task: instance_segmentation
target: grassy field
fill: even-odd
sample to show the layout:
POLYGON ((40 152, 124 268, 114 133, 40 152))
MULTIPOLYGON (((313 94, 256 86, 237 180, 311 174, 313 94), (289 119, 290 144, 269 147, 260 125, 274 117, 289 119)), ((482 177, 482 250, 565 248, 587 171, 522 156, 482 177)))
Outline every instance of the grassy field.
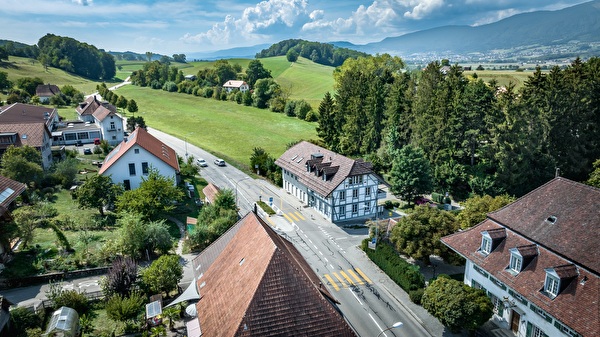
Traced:
POLYGON ((310 123, 265 110, 239 105, 233 102, 226 102, 197 97, 192 95, 170 93, 160 90, 155 90, 128 85, 118 89, 117 93, 131 99, 135 99, 139 107, 138 115, 143 117, 148 125, 181 138, 187 137, 188 141, 230 161, 233 160, 247 166, 254 147, 262 147, 275 158, 281 155, 285 150, 288 143, 302 139, 316 138, 315 123, 310 123))
POLYGON ((475 72, 480 80, 481 78, 484 82, 489 83, 493 79, 497 80, 499 86, 507 86, 511 82, 515 85, 517 90, 521 88, 525 83, 527 81, 528 77, 532 75, 534 71, 525 71, 519 72, 512 70, 486 70, 482 71, 464 71, 465 76, 472 77, 475 72))

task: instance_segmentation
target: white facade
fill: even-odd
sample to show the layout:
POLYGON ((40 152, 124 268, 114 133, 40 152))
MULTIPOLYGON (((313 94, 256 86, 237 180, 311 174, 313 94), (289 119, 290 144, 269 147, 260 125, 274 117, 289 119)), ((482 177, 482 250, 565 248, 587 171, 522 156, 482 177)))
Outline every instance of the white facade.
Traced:
POLYGON ((96 126, 101 130, 102 135, 102 139, 106 140, 112 146, 116 145, 122 142, 124 138, 124 134, 123 119, 116 114, 111 113, 110 115, 105 118, 101 121, 96 119, 95 122, 96 126))
POLYGON ((335 222, 361 218, 375 217, 377 212, 378 194, 378 188, 379 180, 372 174, 368 174, 349 177, 342 183, 336 187, 334 191, 328 196, 322 196, 300 183, 295 175, 289 171, 283 169, 283 188, 289 193, 293 195, 306 205, 313 208, 331 221, 335 222))
POLYGON ((229 93, 234 90, 238 90, 242 92, 248 91, 249 90, 249 86, 245 81, 241 81, 231 80, 226 82, 223 86, 227 91, 229 93))
POLYGON ((138 188, 143 178, 147 178, 150 167, 157 169, 162 176, 172 179, 174 187, 177 185, 177 173, 175 169, 140 146, 135 143, 127 152, 120 156, 116 162, 112 163, 108 169, 101 174, 104 175, 110 175, 113 183, 118 184, 122 184, 127 189, 134 189, 138 188))

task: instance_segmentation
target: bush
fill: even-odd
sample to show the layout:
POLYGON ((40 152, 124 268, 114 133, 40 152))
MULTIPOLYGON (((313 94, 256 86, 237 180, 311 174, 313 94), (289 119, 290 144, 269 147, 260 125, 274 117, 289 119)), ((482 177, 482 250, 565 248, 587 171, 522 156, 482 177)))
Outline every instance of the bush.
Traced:
POLYGON ((62 289, 60 283, 51 283, 49 289, 46 294, 53 304, 53 309, 58 309, 63 306, 69 307, 75 310, 80 315, 87 313, 88 309, 89 309, 88 300, 85 294, 79 293, 75 290, 66 290, 62 289))
POLYGON ((319 117, 319 114, 313 110, 312 110, 308 112, 306 116, 305 121, 310 122, 314 122, 318 121, 319 117))
POLYGON ((412 302, 419 305, 421 304, 421 300, 424 293, 424 288, 419 288, 421 289, 412 290, 409 292, 409 296, 412 302))
POLYGON ((23 307, 18 307, 10 311, 10 319, 12 332, 11 336, 22 337, 28 337, 27 330, 32 329, 38 328, 42 325, 43 321, 42 317, 31 310, 27 308, 23 307))
POLYGON ((366 252, 368 257, 397 284, 406 291, 416 290, 424 287, 425 281, 423 276, 420 272, 418 266, 412 265, 401 258, 389 244, 381 242, 377 246, 377 250, 368 249, 368 239, 364 239, 362 243, 361 248, 366 252))
POLYGON ((94 146, 93 150, 93 154, 97 154, 98 155, 103 153, 103 151, 101 147, 97 145, 95 146, 94 146))
POLYGON ((111 319, 118 321, 124 322, 128 320, 135 319, 141 312, 144 304, 144 300, 142 296, 138 293, 132 293, 130 297, 123 297, 119 295, 115 295, 110 298, 106 304, 106 308, 107 316, 111 319))
POLYGON ((432 196, 432 200, 436 203, 441 204, 443 203, 444 195, 439 193, 434 192, 430 195, 432 196))
POLYGON ((162 87, 162 90, 170 92, 176 92, 178 89, 177 84, 174 82, 168 81, 167 83, 166 81, 162 87))
POLYGON ((275 213, 275 211, 263 201, 258 201, 257 204, 260 207, 268 214, 270 215, 274 215, 275 213))

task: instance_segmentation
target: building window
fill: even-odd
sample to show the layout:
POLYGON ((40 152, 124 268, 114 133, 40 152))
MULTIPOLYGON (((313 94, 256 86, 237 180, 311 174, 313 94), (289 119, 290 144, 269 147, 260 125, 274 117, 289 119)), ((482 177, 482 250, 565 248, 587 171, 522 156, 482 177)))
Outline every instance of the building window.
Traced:
POLYGON ((78 139, 84 140, 85 139, 89 139, 88 133, 86 132, 79 132, 77 135, 78 139))
POLYGON ((365 194, 367 197, 370 196, 371 192, 371 187, 366 187, 365 190, 365 194))
POLYGON ((340 200, 344 200, 346 199, 346 195, 345 191, 340 191, 339 194, 339 198, 340 200))
POLYGON ((547 335, 538 327, 532 324, 531 327, 531 334, 528 336, 533 337, 547 337, 547 335))
POLYGON ((358 198, 358 189, 353 189, 352 192, 352 197, 354 198, 358 198))
POLYGON ((125 190, 129 190, 131 189, 130 180, 124 180, 123 182, 124 188, 125 190))
POLYGON ((358 211, 358 204, 353 204, 352 207, 352 213, 357 213, 358 211))
POLYGON ((341 216, 345 216, 346 210, 345 206, 339 206, 339 212, 341 216))
POLYGON ((491 237, 484 235, 482 236, 481 251, 481 252, 487 255, 488 254, 491 252, 492 242, 491 237))
POLYGON ((115 122, 111 121, 110 124, 110 130, 114 130, 116 129, 115 122))
POLYGON ((135 176, 136 174, 135 164, 134 163, 130 163, 129 166, 129 170, 130 176, 135 176))
POLYGON ((76 134, 74 133, 66 133, 68 134, 64 134, 64 139, 67 141, 76 140, 76 134))
POLYGON ((142 171, 143 175, 148 175, 149 173, 149 167, 147 162, 142 162, 142 171))
POLYGON ((560 280, 557 275, 553 275, 553 271, 547 270, 546 273, 546 277, 545 281, 544 290, 546 293, 552 297, 556 297, 558 295, 559 289, 560 280))
POLYGON ((116 140, 116 136, 113 135, 112 138, 114 140, 116 140))
POLYGON ((369 211, 370 207, 370 201, 369 203, 368 201, 364 203, 364 211, 367 212, 369 211))
POLYGON ((137 149, 134 149, 134 153, 137 154, 139 154, 139 149, 135 148, 137 149))
POLYGON ((519 273, 521 271, 523 258, 522 257, 519 253, 517 249, 511 249, 510 252, 511 254, 510 259, 510 263, 509 267, 511 271, 515 273, 519 273))
POLYGON ((504 302, 494 295, 490 293, 490 298, 493 305, 494 306, 493 311, 495 314, 501 317, 503 316, 504 304, 504 302))

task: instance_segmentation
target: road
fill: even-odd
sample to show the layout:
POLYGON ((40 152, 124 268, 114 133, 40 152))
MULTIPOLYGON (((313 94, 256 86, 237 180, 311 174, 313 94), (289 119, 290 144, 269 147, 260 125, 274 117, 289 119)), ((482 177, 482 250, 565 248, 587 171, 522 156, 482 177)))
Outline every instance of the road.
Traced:
POLYGON ((201 169, 201 175, 208 181, 222 188, 231 189, 235 193, 241 213, 245 214, 251 210, 255 201, 260 198, 267 203, 273 197, 273 209, 280 210, 279 215, 265 218, 270 224, 295 245, 333 295, 340 303, 340 310, 360 336, 376 336, 388 327, 399 321, 404 323, 402 327, 384 332, 380 336, 402 336, 425 337, 442 334, 428 332, 403 302, 408 298, 400 299, 397 286, 372 263, 358 247, 363 239, 367 237, 367 229, 347 229, 331 223, 309 208, 305 208, 294 198, 286 193, 280 188, 260 179, 253 179, 231 165, 220 167, 213 164, 215 156, 182 140, 149 127, 149 132, 171 147, 182 156, 186 154, 205 159, 209 166, 201 169))

